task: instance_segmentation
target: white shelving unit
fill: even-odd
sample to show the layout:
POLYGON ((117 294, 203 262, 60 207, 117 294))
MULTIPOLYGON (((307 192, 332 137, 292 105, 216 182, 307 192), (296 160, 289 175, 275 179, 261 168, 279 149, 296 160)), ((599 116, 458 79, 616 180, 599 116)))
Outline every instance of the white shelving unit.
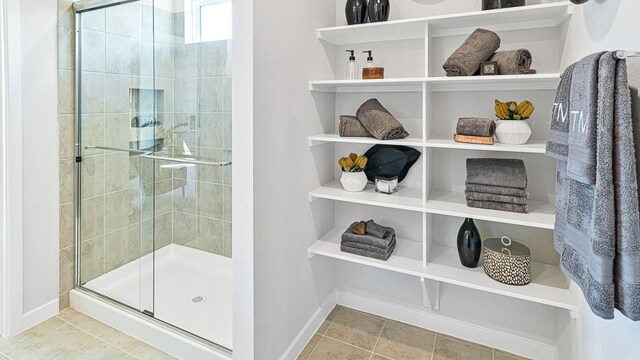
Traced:
MULTIPOLYGON (((571 17, 573 6, 567 1, 557 3, 394 21, 317 29, 318 38, 324 43, 338 46, 370 43, 406 40, 424 41, 424 68, 419 71, 424 76, 378 80, 315 80, 309 82, 309 91, 335 94, 337 114, 350 106, 344 103, 359 101, 372 93, 390 97, 394 101, 418 100, 416 95, 403 93, 419 93, 422 100, 413 110, 421 108, 421 118, 416 121, 414 112, 405 116, 414 126, 411 138, 383 141, 372 138, 341 137, 334 132, 308 136, 308 147, 333 146, 343 151, 344 147, 383 144, 414 147, 422 152, 418 169, 413 174, 412 186, 401 186, 397 194, 387 195, 376 193, 370 184, 363 192, 355 193, 344 191, 337 179, 308 192, 310 201, 332 201, 350 206, 357 205, 421 213, 422 240, 398 239, 396 248, 389 261, 380 261, 339 251, 342 228, 334 228, 319 239, 308 250, 310 258, 317 255, 421 278, 425 306, 435 310, 439 309, 440 284, 444 283, 567 310, 572 318, 576 316, 577 307, 568 288, 568 281, 557 266, 535 262, 533 267, 531 284, 519 287, 501 284, 486 276, 481 268, 469 269, 460 265, 457 249, 436 243, 439 235, 435 217, 456 218, 471 218, 499 225, 520 228, 524 231, 548 231, 548 239, 555 224, 555 207, 549 193, 542 194, 538 186, 536 196, 547 201, 529 201, 529 213, 525 214, 467 207, 464 193, 438 188, 447 185, 446 174, 459 177, 459 173, 450 171, 452 166, 465 166, 442 159, 459 159, 461 155, 526 157, 536 166, 545 166, 545 134, 537 133, 538 137, 521 146, 500 144, 488 145, 456 143, 445 129, 437 109, 449 98, 466 97, 472 99, 476 93, 501 92, 532 92, 550 104, 560 79, 561 28, 571 17), (520 36, 535 36, 539 32, 544 32, 543 49, 552 49, 543 63, 545 72, 529 75, 446 77, 436 65, 448 48, 440 39, 470 34, 477 26, 499 32, 517 31, 520 36), (557 36, 556 47, 549 45, 549 37, 557 36), (417 121, 422 131, 414 131, 417 121)), ((530 180, 553 182, 555 178, 533 172, 529 174, 530 180)), ((553 175, 555 169, 544 169, 553 175)))

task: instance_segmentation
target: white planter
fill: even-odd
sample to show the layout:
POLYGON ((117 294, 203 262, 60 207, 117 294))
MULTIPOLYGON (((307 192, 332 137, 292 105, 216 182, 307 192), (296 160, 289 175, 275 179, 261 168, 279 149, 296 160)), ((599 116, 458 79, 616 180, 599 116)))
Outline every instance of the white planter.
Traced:
POLYGON ((353 192, 359 192, 364 190, 366 186, 368 181, 365 173, 363 171, 359 172, 342 172, 341 176, 340 181, 343 187, 346 191, 353 192))
POLYGON ((514 145, 524 145, 529 139, 531 137, 532 131, 527 122, 523 120, 497 120, 496 125, 496 136, 499 143, 514 145))

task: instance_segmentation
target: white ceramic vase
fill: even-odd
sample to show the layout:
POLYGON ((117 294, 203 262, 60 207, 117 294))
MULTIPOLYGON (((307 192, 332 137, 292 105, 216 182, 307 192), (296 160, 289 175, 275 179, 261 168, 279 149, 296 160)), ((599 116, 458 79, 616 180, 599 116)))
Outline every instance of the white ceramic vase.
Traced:
POLYGON ((496 120, 496 129, 495 133, 498 141, 500 143, 512 145, 524 145, 529 139, 531 137, 532 131, 528 123, 523 120, 496 120))
POLYGON ((362 171, 358 172, 342 172, 341 176, 340 181, 343 187, 346 191, 353 192, 359 192, 364 190, 367 184, 367 179, 366 174, 362 171))

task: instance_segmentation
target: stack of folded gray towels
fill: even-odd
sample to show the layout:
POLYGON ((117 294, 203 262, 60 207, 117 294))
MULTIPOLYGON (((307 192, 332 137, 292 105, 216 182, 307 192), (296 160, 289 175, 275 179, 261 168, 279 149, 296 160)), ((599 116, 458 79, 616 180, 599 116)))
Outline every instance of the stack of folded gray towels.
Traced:
POLYGON ((341 241, 341 251, 354 254, 385 261, 388 260, 396 246, 396 238, 395 229, 379 225, 372 220, 366 221, 355 222, 343 233, 341 241))
POLYGON ((376 99, 369 99, 358 108, 356 116, 340 115, 339 134, 343 137, 372 137, 381 140, 403 139, 410 135, 398 120, 376 99))
POLYGON ((467 172, 466 187, 465 193, 467 204, 470 207, 498 210, 522 213, 528 213, 527 175, 525 165, 523 161, 518 159, 507 159, 473 158, 466 161, 467 172))
POLYGON ((500 37, 495 33, 491 31, 483 29, 476 29, 465 41, 446 61, 443 66, 447 76, 470 76, 478 74, 482 63, 487 61, 496 62, 498 67, 498 75, 536 74, 536 70, 531 69, 532 60, 532 56, 529 50, 525 49, 521 49, 504 51, 498 51, 501 41, 500 37))

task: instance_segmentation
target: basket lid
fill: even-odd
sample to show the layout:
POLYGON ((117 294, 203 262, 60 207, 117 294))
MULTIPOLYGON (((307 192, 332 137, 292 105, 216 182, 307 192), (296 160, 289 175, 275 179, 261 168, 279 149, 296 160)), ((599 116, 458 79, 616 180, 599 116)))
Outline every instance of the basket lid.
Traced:
POLYGON ((483 246, 489 250, 511 256, 522 256, 529 257, 531 254, 530 249, 524 245, 520 243, 513 241, 507 236, 503 236, 502 238, 493 238, 485 240, 483 246))

